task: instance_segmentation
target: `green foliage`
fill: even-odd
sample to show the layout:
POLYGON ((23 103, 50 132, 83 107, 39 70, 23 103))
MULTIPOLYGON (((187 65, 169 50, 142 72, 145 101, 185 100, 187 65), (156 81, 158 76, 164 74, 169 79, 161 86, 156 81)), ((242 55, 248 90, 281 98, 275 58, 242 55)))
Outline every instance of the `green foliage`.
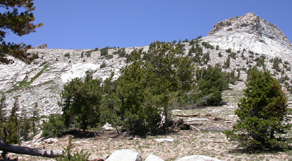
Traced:
POLYGON ((216 50, 219 50, 219 45, 216 45, 216 50))
POLYGON ((55 159, 58 161, 87 161, 89 159, 90 153, 84 153, 84 152, 82 149, 79 153, 78 151, 72 155, 72 150, 75 146, 72 143, 72 137, 69 137, 69 139, 68 144, 66 148, 64 148, 64 153, 67 155, 64 157, 59 157, 55 159))
POLYGON ((276 70, 278 72, 282 71, 281 70, 281 69, 279 65, 281 62, 282 64, 282 59, 277 57, 273 59, 273 67, 272 68, 276 70))
POLYGON ((241 54, 241 57, 244 61, 246 59, 244 55, 244 50, 241 54))
POLYGON ((32 59, 33 58, 34 59, 38 59, 39 57, 38 53, 33 53, 32 59))
POLYGON ((104 60, 100 66, 100 68, 105 68, 107 65, 104 60))
POLYGON ((233 52, 232 51, 229 55, 229 57, 233 58, 235 60, 237 56, 237 54, 233 52))
POLYGON ((249 77, 246 84, 247 88, 244 91, 244 96, 246 97, 241 98, 238 104, 239 109, 236 110, 235 113, 239 118, 237 124, 233 126, 233 130, 226 132, 227 137, 232 140, 239 141, 240 146, 253 149, 263 149, 286 148, 288 143, 281 138, 287 131, 290 125, 286 123, 288 120, 286 116, 287 112, 287 99, 286 95, 282 90, 282 88, 277 79, 273 78, 269 71, 258 71, 255 67, 249 71, 249 77))
POLYGON ((105 80, 103 88, 105 97, 102 100, 103 116, 106 116, 106 121, 116 125, 122 125, 123 128, 128 131, 135 134, 144 135, 148 133, 154 133, 167 128, 167 120, 171 117, 170 108, 171 104, 180 96, 191 88, 194 83, 194 65, 189 57, 175 56, 175 54, 180 50, 178 46, 173 46, 172 43, 168 43, 156 41, 150 44, 150 48, 148 53, 144 53, 142 60, 140 59, 141 51, 134 50, 131 55, 133 63, 121 70, 121 75, 116 81, 112 81, 112 77, 105 80), (160 123, 161 119, 160 115, 162 111, 166 119, 164 123, 160 123))
POLYGON ((126 55, 126 53, 125 48, 122 48, 117 51, 112 54, 118 54, 119 57, 125 57, 126 55))
POLYGON ((155 101, 152 94, 153 89, 147 88, 147 85, 151 79, 147 79, 148 76, 154 77, 148 73, 146 69, 141 66, 141 62, 134 61, 131 65, 122 70, 122 74, 119 79, 117 89, 118 96, 121 100, 120 110, 123 128, 124 128, 133 133, 137 134, 144 135, 148 132, 153 132, 157 131, 158 127, 158 123, 160 118, 159 115, 159 109, 154 105, 155 101))
POLYGON ((65 53, 64 56, 65 57, 69 59, 70 59, 70 53, 65 53))
POLYGON ((196 71, 197 92, 198 92, 195 97, 195 102, 204 105, 214 106, 223 104, 222 103, 222 91, 228 88, 229 81, 227 77, 227 73, 222 72, 222 69, 220 65, 216 65, 215 67, 209 65, 208 68, 204 68, 198 69, 196 71))
POLYGON ((202 44, 205 48, 210 49, 214 49, 214 46, 210 44, 207 42, 202 42, 202 44))
POLYGON ((39 118, 38 103, 36 103, 35 102, 34 107, 32 111, 32 117, 30 118, 32 126, 31 126, 33 134, 34 135, 36 135, 37 131, 37 128, 38 122, 40 118, 39 118))
MULTIPOLYGON (((0 92, 1 96, 0 103, 0 130, 3 130, 4 126, 3 126, 5 122, 5 117, 4 119, 5 113, 4 109, 8 108, 7 107, 6 101, 6 97, 4 93, 0 92)), ((4 136, 3 132, 0 132, 0 138, 3 138, 4 136)))
POLYGON ((230 47, 229 49, 225 50, 227 53, 231 53, 232 52, 230 47))
POLYGON ((102 95, 101 80, 97 79, 93 79, 94 71, 87 71, 85 79, 77 78, 72 80, 64 85, 64 89, 61 94, 61 101, 59 102, 59 106, 62 107, 63 115, 65 119, 68 128, 72 121, 76 121, 80 129, 84 131, 90 126, 95 127, 99 121, 99 117, 100 113, 99 108, 102 95))
POLYGON ((186 38, 183 42, 188 42, 190 41, 186 38))
POLYGON ((105 47, 105 48, 100 49, 101 56, 105 56, 108 55, 108 51, 109 47, 105 47))
POLYGON ((10 144, 16 144, 20 142, 19 131, 18 131, 20 126, 20 122, 16 112, 19 110, 18 96, 17 98, 16 96, 14 104, 11 110, 10 116, 8 118, 7 122, 5 124, 6 128, 7 126, 7 131, 9 135, 8 135, 7 139, 7 143, 10 144))
POLYGON ((210 53, 208 52, 203 55, 201 60, 202 60, 204 64, 207 64, 210 59, 210 53))
POLYGON ((177 45, 176 43, 176 47, 174 51, 176 54, 184 54, 185 48, 185 44, 178 43, 177 45))
POLYGON ((261 66, 265 67, 265 63, 264 65, 265 61, 265 58, 267 58, 263 55, 261 55, 261 56, 256 58, 255 60, 256 62, 256 66, 261 67, 261 66))
POLYGON ((130 54, 126 55, 126 63, 129 63, 135 60, 140 59, 141 54, 141 50, 134 49, 130 54))
POLYGON ((113 57, 113 55, 106 55, 105 58, 108 59, 112 59, 113 57))
POLYGON ((90 50, 85 52, 86 57, 91 57, 91 53, 92 55, 93 50, 90 50))
POLYGON ((230 68, 230 57, 228 56, 226 61, 224 63, 223 68, 230 68))
POLYGON ((223 56, 221 52, 219 52, 218 55, 218 57, 222 57, 223 56))
POLYGON ((0 2, 1 6, 1 16, 0 39, 0 62, 6 64, 14 62, 5 56, 10 55, 23 61, 29 63, 33 61, 33 57, 25 52, 32 46, 28 45, 28 46, 22 43, 20 44, 10 43, 6 43, 4 40, 7 34, 13 33, 19 36, 23 36, 35 31, 35 29, 43 25, 42 23, 36 25, 32 23, 35 19, 35 18, 32 12, 36 9, 34 5, 33 0, 23 0, 19 1, 7 0, 3 0, 0 2))
POLYGON ((59 136, 67 130, 67 129, 64 123, 65 122, 64 118, 60 115, 56 114, 52 114, 47 118, 49 119, 48 122, 43 121, 43 124, 41 125, 41 129, 43 132, 43 134, 42 135, 46 137, 48 136, 51 137, 55 137, 59 136))
POLYGON ((201 40, 199 40, 203 37, 202 36, 198 36, 197 38, 190 41, 189 44, 190 45, 198 44, 201 40))

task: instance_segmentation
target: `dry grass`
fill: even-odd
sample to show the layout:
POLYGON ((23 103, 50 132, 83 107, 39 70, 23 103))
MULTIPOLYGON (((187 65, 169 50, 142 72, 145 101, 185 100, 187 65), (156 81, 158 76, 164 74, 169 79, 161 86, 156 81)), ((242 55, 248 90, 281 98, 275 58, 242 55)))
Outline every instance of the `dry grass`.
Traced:
MULTIPOLYGON (((234 161, 245 160, 264 160, 268 161, 285 160, 292 160, 292 151, 268 153, 262 153, 254 154, 236 151, 237 144, 233 142, 229 142, 224 133, 219 129, 230 129, 238 117, 234 116, 234 111, 237 107, 238 99, 243 96, 242 88, 244 88, 244 82, 240 82, 236 85, 231 85, 232 90, 228 90, 224 92, 224 99, 227 103, 227 105, 216 107, 208 107, 196 109, 177 111, 173 114, 198 114, 198 118, 207 118, 209 121, 202 121, 196 127, 202 131, 183 130, 167 135, 150 136, 143 138, 135 137, 133 140, 122 136, 112 137, 116 135, 114 131, 106 133, 100 136, 93 138, 87 138, 83 139, 77 138, 73 138, 73 143, 76 145, 74 150, 79 152, 82 148, 86 152, 91 153, 90 159, 105 158, 113 152, 113 151, 123 149, 132 149, 142 154, 142 158, 145 159, 149 154, 153 154, 162 158, 166 161, 171 161, 185 156, 194 155, 204 155, 217 158, 217 159, 234 161), (171 138, 175 140, 172 142, 164 142, 160 143, 155 141, 156 138, 171 138)), ((33 147, 51 149, 61 149, 67 145, 68 140, 68 136, 63 136, 59 141, 52 144, 48 144, 43 142, 35 145, 30 145, 33 147)), ((18 155, 24 160, 54 160, 38 157, 34 157, 22 155, 18 155)), ((182 118, 186 120, 187 118, 182 118)))

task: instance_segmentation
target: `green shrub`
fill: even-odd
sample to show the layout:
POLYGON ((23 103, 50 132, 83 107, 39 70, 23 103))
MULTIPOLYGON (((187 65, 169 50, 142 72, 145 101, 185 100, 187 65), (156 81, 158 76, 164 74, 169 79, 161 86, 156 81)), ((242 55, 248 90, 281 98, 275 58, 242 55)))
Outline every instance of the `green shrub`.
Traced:
POLYGON ((112 59, 113 57, 113 55, 106 55, 105 58, 108 59, 112 59))
POLYGON ((108 55, 108 51, 109 47, 107 47, 100 49, 101 55, 101 56, 105 56, 108 55))
POLYGON ((64 57, 68 57, 66 58, 70 59, 70 53, 66 53, 65 52, 64 57))
POLYGON ((216 45, 216 50, 219 50, 219 45, 216 45))
POLYGON ((202 60, 204 64, 207 64, 210 59, 210 53, 208 52, 203 55, 201 60, 202 60))
POLYGON ((56 114, 52 114, 47 118, 49 119, 48 122, 43 121, 43 124, 41 125, 41 129, 43 132, 43 134, 42 135, 46 137, 48 136, 51 137, 55 137, 59 136, 67 130, 67 129, 64 123, 65 122, 64 118, 60 115, 56 114))
POLYGON ((125 48, 122 48, 117 51, 112 54, 118 54, 119 57, 125 57, 126 55, 126 53, 125 48))
POLYGON ((229 139, 234 141, 238 141, 240 146, 248 148, 258 150, 256 149, 262 150, 278 148, 287 148, 288 142, 283 140, 280 134, 285 134, 290 127, 290 125, 286 123, 288 121, 286 116, 288 111, 287 106, 287 99, 286 95, 282 90, 282 88, 277 79, 273 78, 269 71, 259 71, 255 68, 250 70, 248 79, 246 84, 247 88, 244 92, 245 97, 241 98, 238 104, 239 109, 236 110, 235 113, 239 118, 238 123, 233 126, 233 130, 227 131, 225 133, 229 139))
POLYGON ((205 48, 210 49, 208 48, 213 49, 214 49, 214 46, 210 44, 207 42, 202 42, 202 44, 205 48))
POLYGON ((104 60, 100 66, 100 68, 105 68, 107 65, 104 60))
POLYGON ((230 57, 228 56, 226 61, 224 63, 223 68, 230 68, 230 57))
POLYGON ((195 102, 199 103, 203 105, 214 106, 221 105, 222 103, 222 91, 228 88, 228 86, 229 82, 227 73, 223 72, 221 66, 217 64, 215 67, 209 65, 208 68, 197 69, 196 72, 196 77, 197 87, 196 91, 195 102))
POLYGON ((281 62, 282 64, 282 59, 277 57, 273 59, 273 67, 272 68, 276 70, 278 72, 282 71, 281 70, 281 69, 279 65, 281 62))
POLYGON ((232 58, 235 59, 236 59, 237 55, 236 53, 232 52, 228 55, 232 58))
POLYGON ((10 116, 8 118, 7 122, 5 122, 5 127, 7 127, 7 131, 9 135, 8 135, 7 139, 7 143, 10 144, 16 144, 20 142, 20 138, 19 133, 20 129, 20 122, 19 118, 17 114, 17 112, 19 109, 18 97, 16 97, 15 100, 14 104, 11 110, 10 116))
POLYGON ((228 53, 231 53, 231 51, 232 53, 231 48, 226 49, 228 50, 224 50, 228 53))
POLYGON ((38 59, 39 57, 38 53, 34 53, 32 57, 34 59, 38 59))
POLYGON ((90 153, 85 152, 87 153, 85 153, 82 149, 79 153, 78 151, 72 155, 72 150, 75 146, 72 143, 72 137, 69 137, 69 139, 68 144, 66 148, 65 147, 63 152, 67 155, 63 157, 59 157, 55 159, 58 161, 87 161, 89 159, 90 153))

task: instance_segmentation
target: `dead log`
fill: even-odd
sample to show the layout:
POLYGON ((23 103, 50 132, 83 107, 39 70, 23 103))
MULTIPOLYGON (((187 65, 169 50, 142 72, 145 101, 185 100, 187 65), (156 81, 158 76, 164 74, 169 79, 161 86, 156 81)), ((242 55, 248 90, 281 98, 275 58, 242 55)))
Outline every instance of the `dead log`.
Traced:
POLYGON ((61 150, 51 151, 52 150, 38 149, 30 148, 28 147, 16 146, 8 144, 7 144, 0 142, 0 150, 13 153, 19 154, 23 154, 35 156, 40 156, 44 157, 53 158, 60 156, 65 156, 61 150))
POLYGON ((174 114, 174 116, 183 117, 195 117, 200 115, 198 114, 174 114))

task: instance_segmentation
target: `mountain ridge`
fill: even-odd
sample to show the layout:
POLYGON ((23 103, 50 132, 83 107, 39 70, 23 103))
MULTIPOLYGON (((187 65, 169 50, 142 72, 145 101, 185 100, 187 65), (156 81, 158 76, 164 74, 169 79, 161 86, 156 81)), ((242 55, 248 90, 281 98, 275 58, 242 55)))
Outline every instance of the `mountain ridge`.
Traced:
POLYGON ((292 55, 292 46, 289 40, 285 34, 275 25, 258 16, 253 13, 248 13, 240 17, 233 17, 219 22, 214 25, 214 27, 204 39, 212 44, 216 44, 221 46, 221 47, 234 49, 235 50, 242 50, 244 49, 253 51, 261 54, 265 54, 275 56, 279 56, 285 53, 287 57, 292 55))
MULTIPOLYGON (((59 95, 62 90, 64 84, 68 81, 76 77, 84 77, 87 70, 96 70, 94 77, 104 79, 110 76, 111 72, 115 72, 115 80, 120 75, 119 71, 128 64, 125 56, 119 56, 118 51, 123 50, 126 55, 130 55, 132 51, 137 50, 148 51, 149 46, 141 47, 113 48, 105 49, 110 57, 103 55, 101 49, 87 49, 83 50, 65 49, 56 49, 38 48, 30 49, 28 52, 33 54, 36 58, 33 63, 27 64, 15 59, 13 64, 8 65, 0 64, 0 90, 6 92, 7 98, 7 112, 8 114, 14 102, 14 97, 19 97, 20 106, 28 112, 32 111, 33 105, 37 102, 40 109, 40 115, 48 115, 54 113, 62 113, 61 109, 57 103, 60 97, 59 95), (104 68, 101 64, 105 64, 104 68)), ((271 71, 277 79, 284 79, 287 75, 291 78, 292 75, 290 62, 292 62, 292 48, 290 42, 283 32, 274 25, 261 18, 253 13, 249 13, 243 16, 231 18, 218 22, 206 37, 194 39, 202 49, 205 54, 209 53, 210 59, 207 64, 199 65, 197 67, 205 67, 208 65, 214 65, 218 63, 223 66, 229 58, 230 63, 230 67, 224 68, 224 70, 230 72, 234 69, 237 74, 240 69, 241 71, 240 79, 245 80, 247 76, 246 69, 257 65, 257 59, 264 58, 265 67, 271 71), (281 71, 274 69, 274 61, 275 57, 279 57, 281 61, 280 65, 281 71), (209 48, 203 44, 210 44, 209 48), (230 59, 232 53, 234 57, 230 59)), ((190 51, 193 45, 188 41, 183 41, 184 49, 183 55, 196 55, 196 53, 191 53, 190 51)), ((284 81, 287 85, 292 86, 292 81, 284 81)))

